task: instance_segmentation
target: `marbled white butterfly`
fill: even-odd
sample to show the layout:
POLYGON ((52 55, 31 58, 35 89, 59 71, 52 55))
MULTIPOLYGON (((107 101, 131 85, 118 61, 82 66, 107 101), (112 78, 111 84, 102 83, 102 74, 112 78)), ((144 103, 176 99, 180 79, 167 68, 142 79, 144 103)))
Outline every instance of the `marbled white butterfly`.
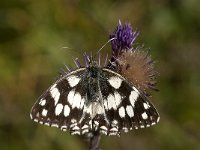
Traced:
POLYGON ((121 132, 128 132, 129 130, 141 128, 149 127, 155 124, 159 121, 159 115, 155 108, 145 95, 131 83, 119 74, 108 68, 102 67, 94 61, 91 58, 89 64, 85 67, 81 67, 64 75, 60 78, 48 89, 41 95, 39 99, 32 108, 30 116, 36 122, 53 127, 57 127, 64 131, 69 130, 72 135, 75 134, 83 135, 94 131, 98 131, 103 134, 108 135, 120 135, 121 132))

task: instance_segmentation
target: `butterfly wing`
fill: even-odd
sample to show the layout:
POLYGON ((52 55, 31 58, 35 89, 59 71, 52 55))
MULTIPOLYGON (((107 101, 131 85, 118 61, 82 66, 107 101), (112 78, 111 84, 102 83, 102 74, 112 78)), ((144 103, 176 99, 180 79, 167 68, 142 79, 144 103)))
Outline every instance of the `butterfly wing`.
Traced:
POLYGON ((159 121, 159 115, 157 111, 153 105, 144 94, 143 94, 120 75, 108 69, 103 69, 103 77, 100 82, 100 89, 102 94, 103 100, 103 104, 105 111, 105 119, 103 120, 107 120, 107 121, 106 125, 105 122, 100 125, 100 131, 105 134, 110 135, 119 135, 122 131, 126 132, 134 128, 136 129, 139 128, 143 128, 151 126, 155 124, 159 121))
POLYGON ((39 99, 32 108, 30 116, 35 121, 39 123, 54 127, 57 127, 64 131, 69 130, 71 134, 85 134, 91 131, 99 131, 104 134, 109 135, 119 135, 122 131, 126 132, 134 128, 141 128, 148 127, 155 124, 159 121, 159 116, 155 108, 147 98, 138 90, 127 81, 120 75, 108 69, 102 68, 104 69, 98 68, 97 72, 101 74, 98 80, 97 85, 93 85, 88 79, 88 75, 94 72, 87 72, 85 68, 80 68, 62 77, 53 84, 39 99), (92 92, 94 87, 98 87, 98 90, 96 92, 92 92), (98 98, 96 100, 92 98, 98 98))
POLYGON ((84 75, 85 69, 86 68, 81 68, 79 69, 74 71, 62 77, 53 84, 38 100, 34 105, 31 110, 31 111, 30 115, 33 120, 41 124, 44 124, 53 127, 57 127, 64 131, 69 130, 70 130, 71 134, 81 134, 84 129, 84 131, 88 130, 89 126, 87 121, 89 116, 88 115, 83 113, 84 107, 85 102, 86 88, 82 88, 86 85, 83 85, 82 79, 82 75, 84 75), (83 128, 83 123, 85 126, 83 128), (80 120, 82 120, 81 122, 80 124, 80 120))

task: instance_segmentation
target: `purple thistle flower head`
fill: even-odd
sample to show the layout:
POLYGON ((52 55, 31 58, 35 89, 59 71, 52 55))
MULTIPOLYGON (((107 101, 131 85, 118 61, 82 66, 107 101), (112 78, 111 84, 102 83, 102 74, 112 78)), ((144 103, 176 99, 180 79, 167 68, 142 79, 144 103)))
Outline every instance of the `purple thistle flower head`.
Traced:
POLYGON ((132 44, 135 40, 139 34, 139 32, 135 31, 133 32, 132 28, 130 24, 131 23, 125 23, 124 27, 119 19, 119 24, 115 30, 110 36, 110 39, 114 38, 111 43, 113 52, 113 56, 116 57, 117 57, 122 54, 123 51, 128 49, 132 48, 132 44))

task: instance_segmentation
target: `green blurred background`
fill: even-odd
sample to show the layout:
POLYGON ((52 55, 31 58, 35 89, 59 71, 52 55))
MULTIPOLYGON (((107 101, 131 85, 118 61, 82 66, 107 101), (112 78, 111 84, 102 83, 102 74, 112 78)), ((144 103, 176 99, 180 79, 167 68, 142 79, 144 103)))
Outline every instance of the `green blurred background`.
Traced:
MULTIPOLYGON (((157 92, 152 92, 153 95, 152 100, 160 113, 161 119, 159 124, 150 128, 138 130, 134 130, 126 134, 122 134, 121 138, 103 136, 101 142, 101 147, 107 150, 111 149, 116 150, 134 150, 138 149, 143 150, 200 150, 200 52, 200 0, 153 0, 151 1, 139 0, 132 1, 108 0, 97 1, 79 0, 70 1, 64 0, 1 0, 0 3, 0 149, 5 150, 16 150, 27 149, 34 150, 38 149, 47 150, 87 150, 87 143, 80 136, 70 136, 68 132, 63 132, 56 128, 52 128, 38 124, 32 121, 29 116, 30 109, 42 92, 49 87, 65 63, 74 66, 72 59, 78 57, 82 59, 82 53, 91 51, 96 52, 108 39, 109 33, 113 31, 118 23, 119 18, 123 22, 128 21, 141 33, 135 43, 144 44, 146 48, 151 48, 152 57, 157 59, 157 69, 160 73, 157 88, 161 91, 157 92), (61 47, 69 47, 68 50, 61 47)), ((104 53, 110 52, 110 46, 103 49, 104 53)))

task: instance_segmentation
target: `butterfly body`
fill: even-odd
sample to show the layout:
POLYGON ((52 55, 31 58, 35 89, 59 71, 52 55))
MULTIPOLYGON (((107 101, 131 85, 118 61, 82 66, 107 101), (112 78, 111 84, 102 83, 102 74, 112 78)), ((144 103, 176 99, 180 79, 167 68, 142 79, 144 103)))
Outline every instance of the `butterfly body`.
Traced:
POLYGON ((118 135, 122 132, 126 132, 133 129, 148 127, 156 124, 159 120, 159 116, 156 110, 146 96, 131 83, 119 74, 108 68, 102 67, 98 65, 94 61, 87 67, 81 68, 64 75, 59 79, 48 89, 42 95, 32 108, 31 113, 31 118, 35 121, 46 125, 60 128, 64 131, 69 130, 71 134, 87 134, 93 131, 98 131, 106 135, 118 135))

